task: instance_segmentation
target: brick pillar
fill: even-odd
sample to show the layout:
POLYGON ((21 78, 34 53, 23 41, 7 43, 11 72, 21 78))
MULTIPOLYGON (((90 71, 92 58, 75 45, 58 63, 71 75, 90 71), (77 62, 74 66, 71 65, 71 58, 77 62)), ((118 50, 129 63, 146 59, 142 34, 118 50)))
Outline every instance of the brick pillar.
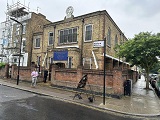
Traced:
POLYGON ((118 61, 114 61, 113 59, 113 69, 118 69, 119 68, 118 63, 118 61))
POLYGON ((51 76, 51 84, 55 84, 56 76, 56 69, 58 69, 58 66, 54 64, 50 67, 52 67, 51 76))
POLYGON ((96 52, 96 56, 99 55, 97 58, 99 58, 97 60, 99 68, 99 70, 103 70, 104 68, 104 57, 103 52, 104 54, 104 48, 99 48, 100 52, 99 50, 98 55, 96 52))
POLYGON ((114 69, 113 72, 113 84, 114 94, 118 95, 122 95, 124 93, 123 82, 122 75, 122 71, 117 69, 114 69))
POLYGON ((78 66, 77 69, 77 81, 78 83, 81 79, 83 75, 83 67, 82 66, 78 66))
POLYGON ((100 59, 98 61, 99 70, 103 70, 104 68, 104 57, 102 56, 100 56, 100 59))
POLYGON ((135 83, 137 81, 138 77, 138 72, 137 71, 133 71, 133 78, 132 83, 135 83))
POLYGON ((110 59, 109 62, 109 70, 113 70, 113 59, 110 59))
POLYGON ((17 65, 15 64, 14 63, 11 67, 11 78, 16 79, 17 79, 17 65))
POLYGON ((5 64, 5 78, 8 78, 9 76, 9 64, 5 64))

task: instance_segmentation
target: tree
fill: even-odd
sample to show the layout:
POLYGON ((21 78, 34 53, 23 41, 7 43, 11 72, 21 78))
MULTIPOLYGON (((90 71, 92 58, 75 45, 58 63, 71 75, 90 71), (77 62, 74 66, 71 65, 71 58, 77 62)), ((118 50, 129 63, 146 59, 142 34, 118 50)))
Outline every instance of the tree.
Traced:
POLYGON ((156 63, 150 71, 150 73, 153 73, 158 74, 158 72, 160 69, 160 61, 157 63, 156 63))
POLYGON ((160 33, 155 34, 151 34, 151 32, 140 32, 139 34, 134 36, 134 38, 129 40, 123 44, 117 47, 118 49, 118 56, 120 57, 124 57, 126 58, 126 62, 129 62, 131 65, 132 66, 134 65, 139 66, 144 69, 147 75, 146 84, 146 89, 149 89, 149 72, 158 61, 157 57, 155 56, 160 56, 160 33))

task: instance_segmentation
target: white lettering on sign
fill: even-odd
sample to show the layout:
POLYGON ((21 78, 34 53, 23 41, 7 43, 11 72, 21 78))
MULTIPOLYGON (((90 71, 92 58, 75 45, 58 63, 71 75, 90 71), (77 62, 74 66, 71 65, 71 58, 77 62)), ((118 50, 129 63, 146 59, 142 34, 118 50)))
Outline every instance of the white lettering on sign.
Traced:
POLYGON ((93 47, 104 47, 104 41, 96 41, 93 43, 93 47))

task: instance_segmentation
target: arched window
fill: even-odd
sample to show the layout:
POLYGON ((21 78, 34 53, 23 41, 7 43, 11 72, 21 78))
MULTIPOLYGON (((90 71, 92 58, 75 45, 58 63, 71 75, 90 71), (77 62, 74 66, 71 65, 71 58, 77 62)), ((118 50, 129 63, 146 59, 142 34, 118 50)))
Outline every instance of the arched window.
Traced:
POLYGON ((116 34, 115 39, 115 47, 118 43, 118 38, 116 34))
POLYGON ((110 47, 111 45, 111 29, 109 27, 107 37, 107 43, 110 47))

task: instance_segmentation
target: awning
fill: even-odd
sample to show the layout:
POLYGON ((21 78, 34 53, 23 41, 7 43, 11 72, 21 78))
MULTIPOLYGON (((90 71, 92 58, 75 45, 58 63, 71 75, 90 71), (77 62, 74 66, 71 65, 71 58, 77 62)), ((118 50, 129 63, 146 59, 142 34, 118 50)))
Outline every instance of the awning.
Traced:
MULTIPOLYGON (((129 63, 127 62, 125 62, 121 60, 111 56, 107 54, 105 56, 114 60, 124 63, 129 65, 129 63)), ((104 57, 104 52, 103 55, 104 57)))

